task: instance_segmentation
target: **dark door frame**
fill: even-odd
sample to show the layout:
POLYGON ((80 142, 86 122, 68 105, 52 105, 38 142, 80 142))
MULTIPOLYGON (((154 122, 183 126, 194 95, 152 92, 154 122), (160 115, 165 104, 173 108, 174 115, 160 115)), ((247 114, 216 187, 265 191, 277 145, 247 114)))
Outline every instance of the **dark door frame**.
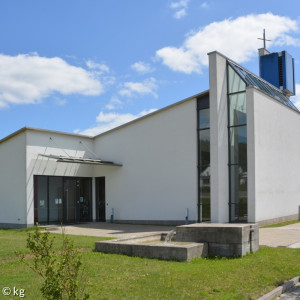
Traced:
POLYGON ((106 220, 106 199, 105 194, 106 196, 105 189, 105 177, 103 176, 101 177, 97 177, 95 178, 96 192, 96 221, 101 222, 105 222, 106 220), (101 185, 101 189, 100 187, 101 185))

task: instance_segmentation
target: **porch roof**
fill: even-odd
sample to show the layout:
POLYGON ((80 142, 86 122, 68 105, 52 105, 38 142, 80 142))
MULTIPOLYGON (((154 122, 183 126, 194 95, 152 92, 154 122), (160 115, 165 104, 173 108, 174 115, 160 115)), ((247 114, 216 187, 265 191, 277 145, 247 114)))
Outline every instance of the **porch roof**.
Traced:
POLYGON ((71 157, 63 156, 40 154, 39 155, 39 156, 46 157, 51 159, 55 159, 57 162, 68 163, 73 163, 86 164, 97 165, 116 166, 120 167, 122 164, 115 163, 110 161, 105 161, 100 159, 86 158, 71 157))

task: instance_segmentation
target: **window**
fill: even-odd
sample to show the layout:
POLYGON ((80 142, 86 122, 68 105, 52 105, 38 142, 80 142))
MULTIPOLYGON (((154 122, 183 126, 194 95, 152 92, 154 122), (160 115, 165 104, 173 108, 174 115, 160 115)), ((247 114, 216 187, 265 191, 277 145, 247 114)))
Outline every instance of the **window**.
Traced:
POLYGON ((209 96, 207 95, 197 99, 197 103, 198 133, 198 221, 201 222, 210 221, 211 217, 210 216, 210 117, 209 100, 209 96))
POLYGON ((229 161, 229 208, 230 222, 247 222, 247 126, 246 103, 246 84, 232 68, 230 65, 227 65, 228 83, 228 127, 229 161))

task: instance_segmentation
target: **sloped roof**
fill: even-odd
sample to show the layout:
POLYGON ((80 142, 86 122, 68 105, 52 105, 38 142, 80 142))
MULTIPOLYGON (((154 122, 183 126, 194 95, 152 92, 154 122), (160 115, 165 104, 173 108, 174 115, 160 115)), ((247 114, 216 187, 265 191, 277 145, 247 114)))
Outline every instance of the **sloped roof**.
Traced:
POLYGON ((227 59, 228 64, 232 67, 245 83, 248 86, 254 86, 261 90, 265 92, 283 104, 290 107, 291 108, 296 111, 299 112, 299 111, 286 94, 285 94, 279 89, 268 82, 257 76, 233 61, 229 59, 227 59))

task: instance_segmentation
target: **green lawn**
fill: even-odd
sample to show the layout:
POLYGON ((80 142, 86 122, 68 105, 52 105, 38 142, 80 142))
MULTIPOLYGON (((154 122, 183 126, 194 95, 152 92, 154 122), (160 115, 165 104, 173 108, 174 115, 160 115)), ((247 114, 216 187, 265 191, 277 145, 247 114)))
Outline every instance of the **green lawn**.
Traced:
MULTIPOLYGON (((262 247, 258 252, 248 255, 243 258, 229 259, 212 258, 208 259, 196 259, 188 263, 131 257, 93 252, 94 242, 100 238, 79 236, 70 236, 77 248, 82 249, 82 259, 89 281, 87 291, 93 299, 228 299, 254 299, 268 292, 285 281, 300 274, 300 249, 274 248, 262 247)), ((43 299, 39 291, 41 279, 26 266, 17 260, 14 251, 19 250, 25 251, 27 232, 23 230, 0 230, 0 259, 1 265, 0 272, 1 292, 3 287, 13 287, 25 289, 25 299, 43 299)), ((11 298, 0 295, 0 299, 18 299, 18 297, 11 298)), ((56 245, 61 240, 61 236, 56 235, 56 245)))
POLYGON ((283 226, 295 224, 300 222, 299 220, 289 220, 291 221, 287 221, 274 224, 269 225, 261 226, 261 228, 270 228, 281 227, 283 226))

